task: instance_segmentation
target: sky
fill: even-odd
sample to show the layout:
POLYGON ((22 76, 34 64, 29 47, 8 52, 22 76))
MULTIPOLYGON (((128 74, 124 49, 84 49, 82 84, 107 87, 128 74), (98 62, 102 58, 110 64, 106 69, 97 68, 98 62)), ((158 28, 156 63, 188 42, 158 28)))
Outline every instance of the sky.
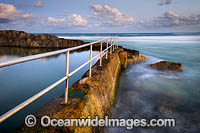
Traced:
POLYGON ((200 32, 200 0, 0 0, 0 30, 22 30, 26 32, 33 33, 134 33, 179 32, 200 32))

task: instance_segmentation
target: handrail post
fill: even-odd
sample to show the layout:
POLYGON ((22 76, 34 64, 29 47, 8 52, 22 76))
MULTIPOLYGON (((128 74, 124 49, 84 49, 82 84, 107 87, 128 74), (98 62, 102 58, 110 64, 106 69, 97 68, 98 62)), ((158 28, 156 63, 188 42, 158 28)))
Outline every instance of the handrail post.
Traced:
POLYGON ((65 104, 67 104, 68 100, 68 93, 69 79, 69 51, 67 51, 66 54, 66 75, 67 77, 65 87, 65 104))
POLYGON ((117 48, 117 37, 115 37, 116 45, 116 50, 117 48))
POLYGON ((100 66, 102 66, 102 42, 101 40, 100 51, 100 66))
POLYGON ((90 45, 90 58, 89 71, 89 77, 91 77, 92 69, 91 71, 92 67, 92 45, 90 45))
POLYGON ((115 49, 117 49, 117 37, 115 37, 115 49))
POLYGON ((119 44, 118 38, 119 39, 117 35, 117 49, 119 44))
POLYGON ((116 46, 115 41, 115 37, 113 37, 113 39, 114 49, 115 51, 115 44, 116 46))
POLYGON ((112 37, 110 41, 111 45, 110 50, 110 54, 112 54, 112 37))
POLYGON ((119 47, 119 36, 117 42, 118 40, 118 49, 119 47))
POLYGON ((107 50, 108 46, 108 41, 107 39, 106 50, 107 48, 106 53, 106 59, 108 59, 108 48, 107 50))

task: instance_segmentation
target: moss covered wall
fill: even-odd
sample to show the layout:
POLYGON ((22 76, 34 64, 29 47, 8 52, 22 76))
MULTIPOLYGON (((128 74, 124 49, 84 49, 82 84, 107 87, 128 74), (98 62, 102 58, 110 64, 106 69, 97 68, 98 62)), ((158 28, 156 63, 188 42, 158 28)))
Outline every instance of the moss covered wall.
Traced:
MULTIPOLYGON (((98 118, 103 118, 107 115, 109 115, 111 107, 114 102, 116 92, 116 88, 117 80, 121 68, 125 68, 130 59, 130 52, 126 51, 122 48, 118 48, 113 54, 108 56, 108 59, 103 58, 102 62, 103 66, 99 66, 99 61, 92 67, 92 78, 87 77, 89 72, 86 72, 82 78, 73 85, 70 89, 79 90, 85 92, 84 99, 76 98, 69 99, 69 105, 64 105, 60 104, 65 98, 58 98, 54 99, 40 110, 36 114, 38 121, 40 121, 41 116, 47 115, 53 118, 61 119, 72 118, 88 118, 90 115, 92 119, 96 116, 100 117, 98 118), (129 59, 127 55, 128 55, 129 53, 129 59)), ((84 132, 86 133, 99 131, 99 128, 87 127, 69 127, 71 128, 65 127, 55 127, 57 128, 51 127, 45 128, 40 125, 39 122, 35 127, 31 128, 25 127, 27 126, 22 126, 19 130, 20 132, 24 131, 45 132, 67 131, 80 133, 84 132)), ((141 55, 134 55, 133 57, 139 61, 144 61, 147 59, 141 60, 141 55)))

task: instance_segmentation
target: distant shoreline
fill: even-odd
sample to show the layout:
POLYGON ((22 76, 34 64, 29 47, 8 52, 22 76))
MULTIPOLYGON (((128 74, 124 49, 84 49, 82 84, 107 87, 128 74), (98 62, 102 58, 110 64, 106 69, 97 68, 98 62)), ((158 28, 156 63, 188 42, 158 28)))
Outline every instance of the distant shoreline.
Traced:
MULTIPOLYGON (((89 43, 82 40, 72 39, 68 39, 60 38, 54 35, 44 34, 40 34, 36 35, 27 33, 23 31, 7 30, 0 30, 0 47, 11 47, 20 48, 43 49, 55 50, 62 49, 79 46, 84 44, 89 43)), ((100 46, 100 43, 97 43, 93 45, 93 50, 99 50, 100 46)), ((80 51, 84 51, 89 50, 89 46, 78 50, 73 51, 75 52, 80 51)), ((103 48, 106 48, 106 43, 103 43, 103 48)))
POLYGON ((3 30, 1 31, 0 32, 0 46, 3 47, 19 47, 44 48, 65 48, 77 46, 81 45, 86 43, 86 42, 79 40, 72 40, 60 38, 56 37, 58 36, 45 34, 36 35, 27 33, 23 31, 7 30, 3 30))

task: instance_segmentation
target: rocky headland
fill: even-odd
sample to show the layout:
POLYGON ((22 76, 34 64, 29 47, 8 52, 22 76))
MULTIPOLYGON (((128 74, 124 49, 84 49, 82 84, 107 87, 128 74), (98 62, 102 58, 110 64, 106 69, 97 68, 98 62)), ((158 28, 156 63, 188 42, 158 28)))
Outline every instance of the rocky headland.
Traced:
MULTIPOLYGON (((42 34, 37 35, 24 32, 24 31, 6 30, 1 30, 0 33, 0 47, 15 47, 34 48, 55 48, 59 49, 73 47, 81 45, 88 43, 81 40, 75 40, 60 38, 54 35, 42 34)), ((100 44, 96 43, 98 44, 93 45, 93 48, 99 48, 100 44)), ((105 49, 105 42, 103 46, 105 49)))

